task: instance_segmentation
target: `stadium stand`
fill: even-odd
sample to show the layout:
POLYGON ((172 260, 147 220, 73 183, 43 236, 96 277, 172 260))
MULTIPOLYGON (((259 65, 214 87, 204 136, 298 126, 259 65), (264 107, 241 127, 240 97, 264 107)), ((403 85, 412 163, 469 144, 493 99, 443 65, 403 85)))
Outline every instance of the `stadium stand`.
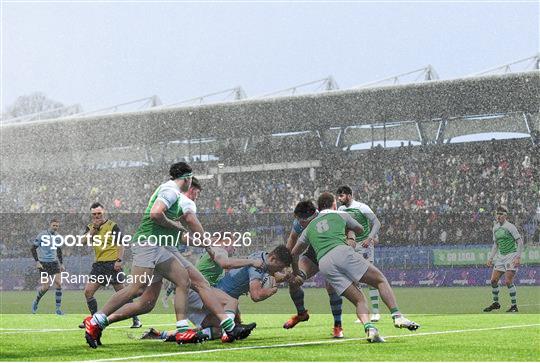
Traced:
MULTIPOLYGON (((205 190, 197 204, 202 222, 211 230, 253 231, 257 244, 241 252, 247 254, 257 247, 282 243, 290 230, 292 208, 300 199, 313 198, 323 190, 335 191, 339 185, 348 184, 357 192, 358 198, 372 207, 382 221, 381 248, 427 248, 412 260, 395 260, 404 251, 392 250, 377 257, 381 266, 432 266, 435 246, 482 245, 491 243, 491 224, 494 209, 499 203, 509 206, 513 222, 519 226, 527 244, 539 244, 540 196, 540 169, 537 137, 539 128, 540 77, 538 72, 514 74, 402 86, 332 92, 323 94, 272 99, 242 101, 190 108, 152 110, 144 112, 2 126, 4 159, 0 189, 0 209, 7 221, 1 228, 0 252, 4 258, 28 257, 28 241, 41 229, 52 214, 61 214, 64 233, 77 233, 86 222, 88 207, 95 200, 103 203, 129 234, 134 230, 153 188, 165 180, 169 163, 181 160, 190 161, 205 190), (458 136, 490 131, 515 132, 528 137, 507 140, 449 143, 458 136), (405 140, 397 149, 375 146, 376 141, 405 140), (355 151, 354 145, 368 142, 375 147, 355 151)), ((74 266, 84 266, 84 252, 67 249, 66 255, 74 266)))

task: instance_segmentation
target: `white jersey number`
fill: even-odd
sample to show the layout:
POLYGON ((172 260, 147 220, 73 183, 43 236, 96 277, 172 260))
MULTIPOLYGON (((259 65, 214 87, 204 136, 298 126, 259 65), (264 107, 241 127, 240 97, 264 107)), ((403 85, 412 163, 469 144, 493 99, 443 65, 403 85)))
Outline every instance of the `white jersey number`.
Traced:
POLYGON ((320 221, 316 224, 316 228, 319 233, 322 233, 329 230, 328 220, 323 220, 321 221, 320 221))

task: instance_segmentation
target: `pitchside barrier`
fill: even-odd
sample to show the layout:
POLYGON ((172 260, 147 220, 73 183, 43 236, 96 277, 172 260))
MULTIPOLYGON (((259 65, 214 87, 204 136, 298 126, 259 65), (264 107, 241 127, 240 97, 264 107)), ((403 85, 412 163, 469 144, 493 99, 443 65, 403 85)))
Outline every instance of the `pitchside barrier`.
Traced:
MULTIPOLYGON (((377 247, 375 251, 375 264, 384 272, 391 285, 405 287, 476 286, 482 286, 489 283, 491 269, 486 266, 487 257, 492 245, 484 245, 462 246, 456 245, 443 247, 437 246, 423 246, 377 247)), ((32 258, 4 258, 1 265, 0 284, 0 290, 34 290, 39 277, 32 258)), ((522 256, 522 265, 518 271, 517 282, 521 285, 540 286, 540 246, 527 246, 522 256)), ((89 254, 82 254, 65 257, 64 264, 68 272, 73 275, 81 275, 88 274, 94 258, 89 254)), ((192 262, 196 262, 202 253, 202 249, 193 247, 183 251, 192 262)), ((319 274, 306 283, 306 287, 324 287, 324 281, 319 274)), ((65 283, 65 289, 84 289, 84 283, 65 283)), ((129 275, 129 250, 126 254, 127 261, 124 272, 129 275)))

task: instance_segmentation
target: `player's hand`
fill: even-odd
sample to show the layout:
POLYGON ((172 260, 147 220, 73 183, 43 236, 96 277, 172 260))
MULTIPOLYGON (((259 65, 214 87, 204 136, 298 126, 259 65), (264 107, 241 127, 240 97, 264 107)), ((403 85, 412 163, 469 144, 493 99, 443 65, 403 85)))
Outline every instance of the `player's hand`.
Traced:
POLYGON ((209 246, 205 246, 207 247, 204 247, 206 252, 207 252, 211 259, 214 260, 215 258, 215 251, 209 246))
POLYGON ((356 248, 356 242, 355 240, 351 238, 347 238, 346 243, 354 249, 356 248))
POLYGON ((375 241, 373 238, 369 237, 367 239, 363 241, 362 246, 362 247, 366 248, 374 245, 375 241))
POLYGON ((493 265, 493 261, 492 259, 488 259, 487 263, 485 264, 489 267, 492 267, 493 265))
POLYGON ((272 293, 268 296, 271 296, 275 294, 275 292, 276 294, 278 290, 277 286, 275 286, 269 289, 271 292, 272 293))
POLYGON ((63 264, 60 264, 60 271, 63 272, 65 271, 65 268, 63 264))
POLYGON ((264 262, 261 260, 253 260, 252 259, 251 264, 254 268, 262 268, 264 266, 264 262))
POLYGON ((39 269, 43 269, 43 264, 42 266, 41 262, 37 261, 36 264, 36 268, 39 269))
POLYGON ((121 271, 122 269, 122 262, 116 261, 114 265, 114 270, 117 271, 121 271))
POLYGON ((291 285, 296 286, 300 286, 304 283, 304 279, 300 276, 296 275, 293 275, 289 278, 288 283, 291 285))
POLYGON ((516 257, 513 259, 513 263, 514 267, 519 267, 521 262, 521 257, 516 257))
POLYGON ((89 232, 90 236, 93 236, 99 233, 99 226, 93 225, 92 229, 89 232))

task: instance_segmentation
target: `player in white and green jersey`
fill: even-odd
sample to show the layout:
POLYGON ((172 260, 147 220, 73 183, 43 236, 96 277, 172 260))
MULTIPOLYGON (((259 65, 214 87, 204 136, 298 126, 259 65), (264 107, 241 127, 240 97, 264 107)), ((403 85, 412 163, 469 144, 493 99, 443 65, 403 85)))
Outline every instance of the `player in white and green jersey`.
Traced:
POLYGON ((499 298, 499 280, 505 274, 505 282, 507 286, 511 300, 511 307, 505 312, 518 312, 517 301, 517 294, 514 282, 515 275, 521 262, 521 256, 523 249, 523 241, 515 225, 507 221, 507 217, 508 211, 506 207, 499 206, 496 211, 496 221, 493 228, 493 239, 494 243, 488 258, 487 265, 493 268, 491 279, 492 294, 493 300, 492 304, 484 309, 485 313, 493 310, 500 309, 499 298))
MULTIPOLYGON (((355 250, 363 255, 369 262, 374 263, 374 245, 377 241, 377 237, 381 224, 375 214, 369 206, 353 199, 353 194, 352 189, 348 186, 343 186, 337 189, 337 197, 341 205, 337 210, 347 212, 358 222, 363 226, 364 230, 362 234, 356 235, 356 246, 355 250)), ((371 304, 371 321, 376 322, 380 320, 379 307, 379 293, 377 289, 369 286, 369 293, 371 304)), ((359 323, 358 319, 356 322, 359 323)))
POLYGON ((370 342, 380 342, 384 341, 379 335, 378 331, 370 320, 364 296, 357 286, 359 282, 365 283, 378 289, 384 302, 390 310, 396 328, 418 329, 419 325, 405 318, 399 311, 393 291, 384 275, 373 265, 356 252, 353 247, 346 243, 348 230, 361 235, 364 231, 362 226, 346 212, 338 212, 335 198, 331 193, 325 192, 320 195, 317 202, 319 214, 311 220, 300 236, 292 252, 294 262, 298 261, 299 257, 310 244, 315 251, 320 271, 338 294, 344 296, 356 306, 357 316, 362 322, 370 342))
POLYGON ((129 300, 139 295, 140 291, 151 290, 152 285, 161 287, 161 278, 164 277, 176 285, 175 304, 176 322, 177 331, 176 340, 179 344, 200 342, 208 337, 189 328, 189 324, 186 315, 188 291, 191 283, 197 286, 201 295, 206 295, 204 299, 221 320, 220 327, 231 337, 230 341, 243 337, 244 327, 236 326, 233 319, 225 314, 223 308, 216 299, 209 286, 202 276, 197 281, 190 281, 189 273, 180 259, 175 258, 168 248, 183 242, 183 234, 184 230, 180 217, 188 225, 193 232, 204 232, 194 213, 188 213, 189 199, 183 194, 189 190, 192 180, 192 168, 183 161, 172 165, 169 172, 171 180, 159 186, 151 197, 140 224, 133 238, 132 252, 133 256, 132 276, 134 283, 114 294, 99 312, 85 319, 86 337, 87 343, 94 349, 100 344, 101 331, 110 323, 108 317, 127 304, 129 300))

